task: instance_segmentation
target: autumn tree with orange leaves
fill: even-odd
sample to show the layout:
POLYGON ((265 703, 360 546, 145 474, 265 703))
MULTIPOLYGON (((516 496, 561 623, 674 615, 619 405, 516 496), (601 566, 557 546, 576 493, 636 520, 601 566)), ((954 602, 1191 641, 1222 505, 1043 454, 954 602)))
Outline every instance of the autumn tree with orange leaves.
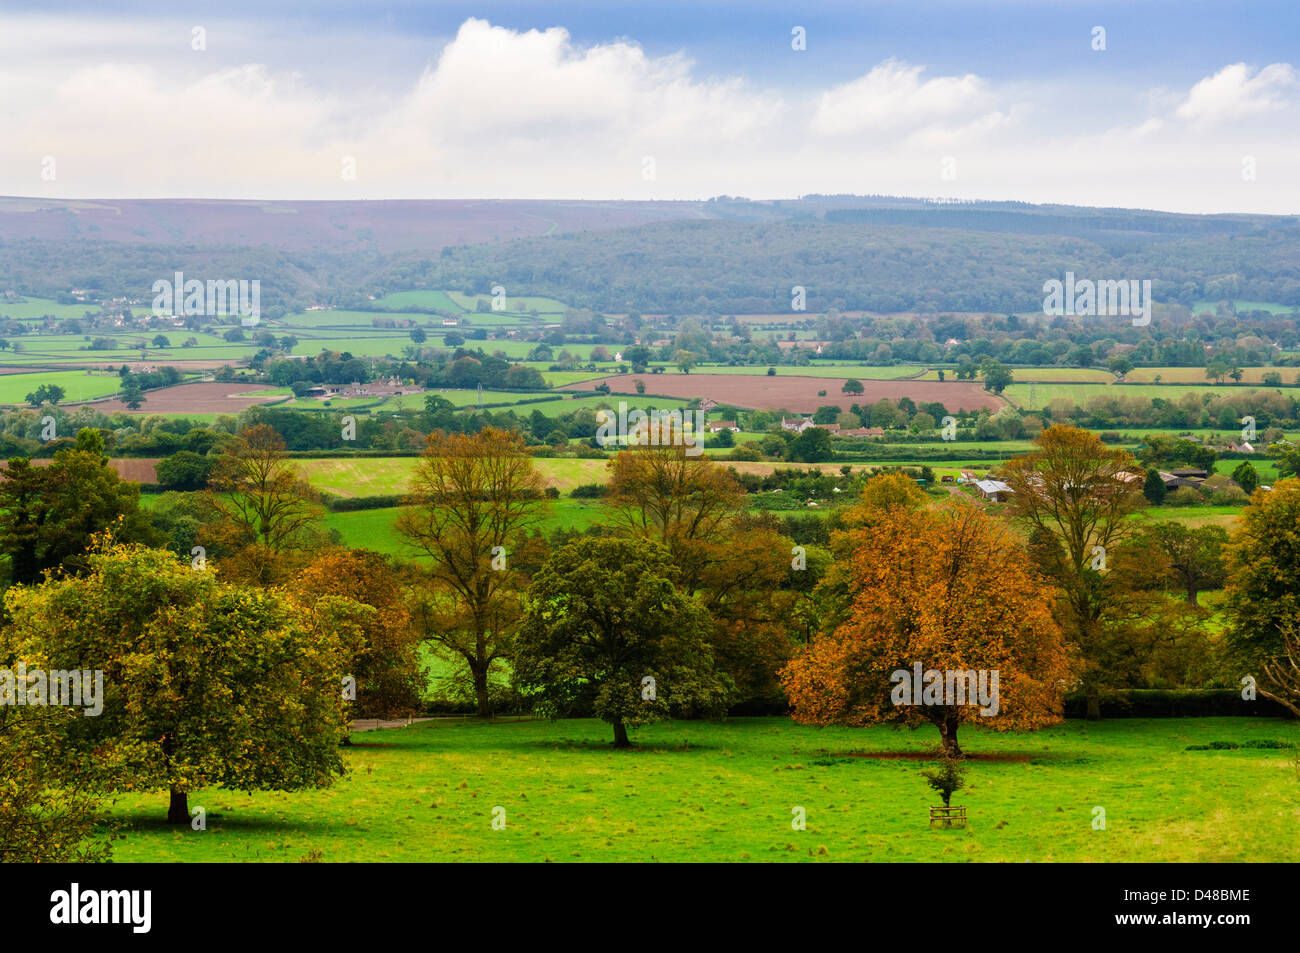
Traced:
POLYGON ((869 524, 848 531, 851 609, 842 624, 815 637, 781 673, 797 721, 813 724, 933 723, 939 730, 946 753, 959 756, 958 726, 975 722, 997 730, 1027 730, 1061 721, 1064 682, 1071 670, 1060 629, 1050 613, 1051 591, 1030 572, 1023 547, 1004 525, 968 504, 946 504, 936 509, 913 508, 901 505, 874 511, 869 524), (912 673, 917 662, 923 671, 998 673, 997 714, 985 717, 978 705, 952 703, 896 705, 894 672, 912 673))
POLYGON ((418 649, 420 639, 405 599, 405 579, 389 558, 373 551, 337 548, 326 551, 311 562, 297 577, 288 595, 308 611, 330 611, 326 600, 338 596, 372 609, 367 613, 355 613, 356 637, 343 643, 350 657, 346 672, 356 681, 352 716, 390 718, 410 715, 417 710, 421 700, 422 678, 418 649))

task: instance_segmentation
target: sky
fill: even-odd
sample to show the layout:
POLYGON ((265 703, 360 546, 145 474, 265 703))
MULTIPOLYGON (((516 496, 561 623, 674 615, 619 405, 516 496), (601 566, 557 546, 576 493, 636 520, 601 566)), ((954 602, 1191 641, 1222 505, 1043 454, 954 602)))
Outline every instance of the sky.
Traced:
POLYGON ((823 3, 725 2, 434 2, 290 4, 228 0, 220 4, 119 0, 117 4, 0 1, 0 194, 59 198, 194 197, 261 199, 525 198, 564 199, 703 199, 720 194, 770 200, 812 193, 886 194, 1215 212, 1300 213, 1300 6, 1295 0, 1139 2, 1052 0, 864 0, 823 3))

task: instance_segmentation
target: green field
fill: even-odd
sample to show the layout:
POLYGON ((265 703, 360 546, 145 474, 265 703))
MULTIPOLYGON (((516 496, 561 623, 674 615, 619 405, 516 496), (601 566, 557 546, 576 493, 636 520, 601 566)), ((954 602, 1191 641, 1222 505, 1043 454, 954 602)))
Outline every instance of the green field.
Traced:
POLYGON ((455 313, 465 310, 450 298, 446 292, 438 290, 412 290, 392 293, 374 301, 376 307, 391 310, 413 307, 424 308, 455 313))
POLYGON ((1223 741, 1300 741, 1296 723, 1272 719, 1226 718, 1076 721, 1034 733, 1005 734, 962 728, 962 745, 969 755, 967 785, 953 801, 968 806, 968 829, 929 830, 927 808, 937 802, 919 774, 925 763, 889 754, 920 755, 937 742, 935 729, 809 728, 777 717, 662 723, 634 731, 632 751, 611 751, 609 726, 597 721, 437 719, 401 729, 356 734, 344 757, 351 773, 328 789, 300 793, 201 791, 190 794, 190 806, 207 809, 207 831, 178 830, 165 824, 166 793, 118 797, 113 816, 126 825, 114 855, 118 861, 296 861, 317 848, 323 861, 689 861, 1282 862, 1300 859, 1295 830, 1300 811, 1300 787, 1290 750, 1186 751, 1187 745, 1223 741), (791 830, 794 807, 806 810, 807 830, 791 830), (492 829, 492 810, 505 809, 506 830, 492 829), (1097 806, 1105 810, 1106 830, 1092 829, 1097 806), (992 753, 1009 760, 981 760, 992 753))
MULTIPOLYGON (((1267 311, 1273 314, 1289 314, 1300 310, 1295 306, 1275 303, 1255 301, 1236 301, 1231 302, 1238 313, 1258 310, 1267 311)), ((1204 311, 1212 314, 1216 312, 1217 302, 1209 301, 1196 301, 1192 307, 1193 314, 1198 314, 1204 311)))
POLYGON ((1067 398, 1081 405, 1094 396, 1164 398, 1173 402, 1186 393, 1209 394, 1216 396, 1230 395, 1244 398, 1251 388, 1237 386, 1208 384, 1204 385, 1189 384, 1169 386, 1156 384, 1037 383, 1021 383, 1017 382, 1007 387, 1003 395, 1022 408, 1029 410, 1041 409, 1053 400, 1059 398, 1067 398))
MULTIPOLYGON (((506 311, 523 314, 535 309, 541 315, 553 317, 562 315, 569 307, 563 302, 553 298, 533 296, 514 296, 507 294, 505 297, 506 311)), ((487 294, 472 296, 449 290, 445 295, 465 311, 474 312, 480 301, 489 307, 492 303, 492 296, 487 294)))
MULTIPOLYGON (((1135 369, 1127 374, 1125 378, 1126 383, 1136 383, 1153 382, 1158 375, 1162 383, 1176 383, 1205 384, 1210 383, 1203 367, 1144 367, 1135 369)), ((1262 385, 1264 374, 1275 373, 1280 374, 1284 386, 1294 385, 1300 377, 1300 369, 1292 367, 1242 367, 1242 383, 1262 385)))
MULTIPOLYGON (((293 461, 299 472, 316 488, 342 497, 373 497, 404 493, 408 491, 411 478, 419 461, 417 457, 366 457, 358 458, 300 459, 293 461)), ((533 461, 535 468, 549 486, 554 486, 564 495, 580 484, 603 483, 607 478, 607 462, 600 459, 538 458, 533 461)))
POLYGON ((101 309, 97 304, 62 305, 51 299, 35 297, 26 297, 22 302, 10 302, 0 299, 0 316, 8 317, 17 320, 38 320, 46 315, 52 315, 58 319, 82 319, 87 311, 98 315, 101 309))
POLYGON ((65 392, 64 401, 68 403, 85 399, 92 399, 106 396, 116 393, 120 385, 120 380, 116 374, 73 371, 56 371, 0 375, 0 404, 15 405, 27 404, 26 395, 45 383, 62 387, 65 392))
MULTIPOLYGON (((343 545, 408 558, 415 558, 416 554, 396 533, 395 524, 402 507, 386 507, 373 509, 328 513, 324 521, 325 528, 339 530, 343 545)), ((561 528, 583 530, 607 518, 608 512, 599 501, 565 498, 547 502, 539 511, 535 528, 546 536, 561 528)))

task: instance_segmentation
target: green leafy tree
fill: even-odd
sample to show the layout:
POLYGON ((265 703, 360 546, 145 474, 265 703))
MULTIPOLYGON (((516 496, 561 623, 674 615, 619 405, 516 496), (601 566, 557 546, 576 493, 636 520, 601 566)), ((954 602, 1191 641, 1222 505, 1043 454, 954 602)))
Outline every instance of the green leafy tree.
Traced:
POLYGON ((93 536, 109 529, 120 542, 153 542, 154 536, 147 514, 139 508, 139 485, 122 480, 102 457, 102 441, 98 452, 71 448, 58 451, 49 466, 34 466, 29 458, 14 458, 0 473, 0 554, 7 558, 9 581, 28 585, 39 581, 46 570, 58 568, 74 572, 84 569, 84 554, 93 536))
POLYGON ((522 688, 535 696, 539 710, 552 716, 588 709, 613 726, 615 748, 630 747, 627 728, 649 723, 675 710, 681 712, 720 710, 728 686, 715 673, 709 641, 710 615, 697 600, 680 593, 675 584, 677 572, 667 548, 650 539, 585 538, 552 552, 528 589, 524 621, 517 644, 516 679, 522 688))
POLYGON ((396 530, 410 545, 429 558, 428 574, 417 603, 417 623, 438 652, 466 663, 480 716, 491 716, 489 684, 493 667, 510 658, 521 611, 521 591, 526 584, 517 558, 526 548, 526 532, 542 514, 544 486, 518 432, 488 427, 474 435, 431 433, 412 480, 410 502, 397 521, 396 530))
POLYGON ((292 567, 291 563, 321 542, 319 523, 325 513, 316 492, 300 476, 286 456, 284 439, 269 425, 259 423, 240 432, 217 461, 210 479, 207 501, 215 518, 204 532, 224 553, 224 569, 230 576, 268 586, 283 578, 292 567))
POLYGON ((1132 371, 1134 366, 1131 360, 1124 356, 1117 356, 1109 360, 1107 365, 1110 371, 1118 378, 1122 378, 1132 371))
POLYGON ((834 454, 830 431, 820 427, 808 427, 787 447, 787 459, 798 462, 820 462, 832 459, 834 454))
POLYGON ((1280 451, 1276 466, 1279 477, 1300 477, 1300 446, 1284 446, 1280 451))
POLYGON ((1145 529, 1133 542, 1139 546, 1150 544, 1155 550, 1154 555, 1137 562, 1145 572, 1164 576, 1174 588, 1182 592, 1189 603, 1198 605, 1198 595, 1202 590, 1218 588, 1223 585, 1226 575, 1225 551, 1228 538, 1226 530, 1218 526, 1189 527, 1181 523, 1169 521, 1157 523, 1145 529))
POLYGON ((145 400, 142 394, 141 384, 133 378, 127 378, 123 380, 120 392, 120 399, 128 408, 133 410, 138 409, 145 400))
POLYGON ((1143 489, 1143 495, 1151 505, 1158 506, 1163 503, 1167 494, 1167 488, 1158 470, 1153 468, 1146 471, 1143 489))
POLYGON ((959 757, 944 748, 938 768, 922 771, 922 776, 926 778, 928 784, 941 798, 945 807, 949 807, 951 796, 965 785, 963 777, 964 768, 959 757))
POLYGON ((844 380, 844 382, 841 389, 842 393, 855 395, 862 394, 865 388, 861 381, 854 379, 844 380))
POLYGON ((155 467, 157 480, 160 485, 174 489, 187 490, 196 490, 206 485, 217 463, 217 458, 191 451, 181 450, 158 461, 155 467))
POLYGON ((987 358, 980 364, 980 373, 984 380, 984 389, 1000 395, 1013 381, 1013 375, 1010 369, 995 359, 987 358))
POLYGON ((1064 598, 1063 628, 1086 662, 1082 675, 1088 718, 1100 718, 1100 691, 1113 673, 1106 660, 1114 640, 1114 628, 1107 625, 1108 611, 1116 602, 1120 589, 1114 575, 1103 572, 1098 561, 1136 533, 1139 525, 1129 517, 1147 503, 1130 477, 1137 466, 1126 450, 1107 447, 1094 432, 1054 424, 1039 434, 1030 453, 1011 459, 1003 469, 1005 482, 1012 488, 1011 511, 1036 538, 1033 550, 1043 571, 1060 585, 1064 598))
POLYGON ((52 775, 46 762, 49 754, 48 739, 73 719, 82 717, 81 712, 56 708, 21 708, 7 705, 0 708, 0 863, 85 863, 109 861, 114 835, 105 838, 97 831, 104 823, 101 801, 74 782, 67 783, 52 775))
POLYGON ((1271 491, 1243 510, 1228 550, 1228 579, 1226 589, 1225 610, 1229 620, 1228 635, 1229 645, 1241 662, 1254 667, 1283 659, 1286 639, 1300 636, 1300 480, 1286 479, 1276 483, 1271 491))
POLYGON ((1259 485, 1258 473, 1249 460, 1240 463, 1232 472, 1232 478, 1242 489, 1248 495, 1253 494, 1259 485))
MULTIPOLYGON (((344 727, 340 630, 346 630, 346 611, 333 611, 318 624, 279 593, 227 585, 167 552, 138 546, 112 546, 89 555, 86 575, 49 580, 39 586, 11 588, 4 599, 13 624, 3 632, 5 652, 34 668, 103 671, 100 715, 66 720, 48 764, 86 790, 110 792, 169 790, 168 823, 189 823, 188 792, 214 786, 237 790, 292 790, 327 786, 344 771, 338 749, 344 727)), ((343 609, 356 604, 336 599, 343 609)))
POLYGON ((40 385, 25 398, 32 407, 38 408, 44 404, 57 405, 65 396, 65 389, 58 385, 46 383, 40 385))

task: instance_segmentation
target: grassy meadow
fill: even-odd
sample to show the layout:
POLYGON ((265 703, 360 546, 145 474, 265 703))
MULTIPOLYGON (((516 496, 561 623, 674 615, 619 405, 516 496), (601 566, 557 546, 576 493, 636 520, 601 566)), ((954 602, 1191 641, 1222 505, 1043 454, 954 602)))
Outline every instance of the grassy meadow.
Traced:
POLYGON ((926 808, 937 801, 919 773, 938 736, 933 728, 812 728, 776 717, 660 723, 634 731, 632 751, 611 751, 609 726, 595 720, 443 718, 402 728, 355 734, 344 756, 350 773, 329 789, 293 793, 202 791, 191 794, 190 805, 207 809, 207 830, 173 829, 164 824, 165 792, 118 797, 113 813, 126 835, 115 847, 118 861, 554 861, 690 861, 1279 862, 1300 860, 1300 779, 1289 749, 1184 750, 1210 741, 1300 743, 1296 723, 1272 719, 1225 718, 1077 721, 1032 733, 1006 734, 962 728, 962 745, 970 757, 966 786, 953 799, 969 808, 967 829, 930 830, 926 808), (490 821, 494 807, 505 808, 506 828, 494 831, 490 821), (793 808, 806 810, 807 830, 792 830, 793 808), (1092 827, 1097 806, 1105 810, 1105 831, 1092 827))

